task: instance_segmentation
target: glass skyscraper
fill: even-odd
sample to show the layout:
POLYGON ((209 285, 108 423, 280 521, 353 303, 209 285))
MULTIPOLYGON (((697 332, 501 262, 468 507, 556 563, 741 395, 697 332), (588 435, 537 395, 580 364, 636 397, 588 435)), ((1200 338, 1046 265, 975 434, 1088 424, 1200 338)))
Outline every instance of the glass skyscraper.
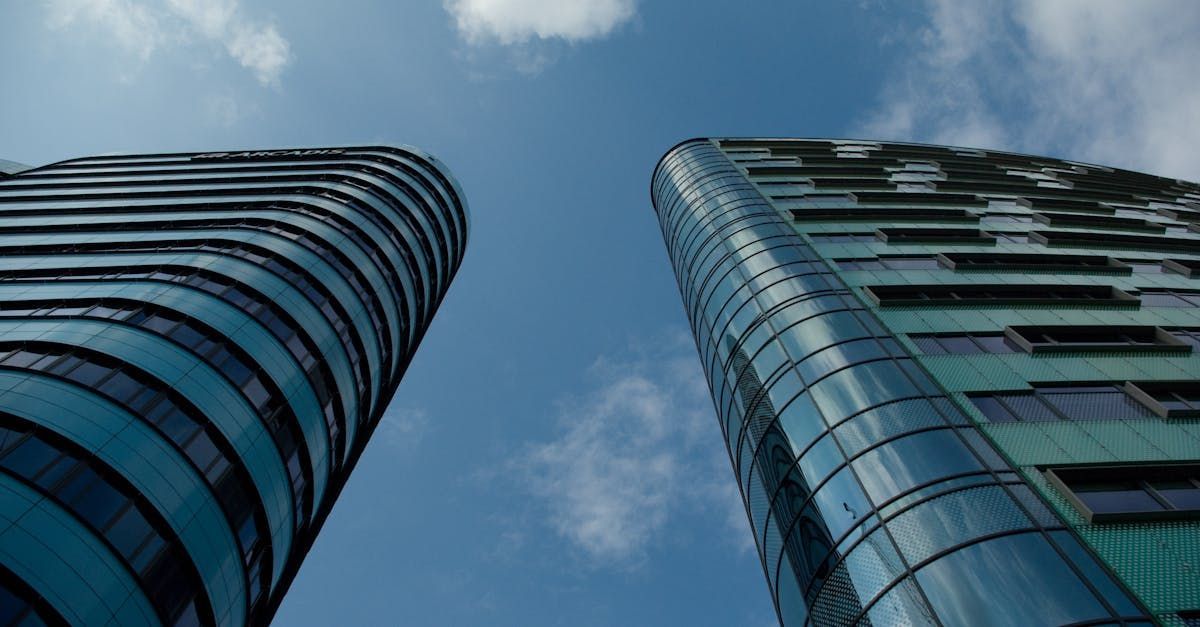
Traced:
POLYGON ((1200 304, 1200 185, 1100 166, 992 151, 865 141, 770 139, 696 139, 674 147, 655 169, 651 192, 779 618, 785 625, 1200 625, 1200 304))
POLYGON ((463 194, 442 163, 413 148, 358 147, 82 158, 0 176, 0 624, 176 625, 265 623, 272 615, 381 417, 461 261, 469 227, 463 194))

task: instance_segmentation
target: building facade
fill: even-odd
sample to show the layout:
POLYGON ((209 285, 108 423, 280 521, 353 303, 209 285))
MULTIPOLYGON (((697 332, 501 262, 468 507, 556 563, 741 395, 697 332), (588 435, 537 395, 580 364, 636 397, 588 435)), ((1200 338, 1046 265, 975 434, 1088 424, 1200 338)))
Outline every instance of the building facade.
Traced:
POLYGON ((469 223, 463 194, 442 163, 413 148, 364 147, 79 158, 0 177, 0 520, 0 624, 225 625, 268 623, 378 422, 462 260, 469 223))
POLYGON ((924 145, 835 140, 697 139, 672 148, 655 169, 651 192, 780 622, 787 625, 1200 625, 1200 319, 1200 185, 1105 167, 1015 154, 924 145))

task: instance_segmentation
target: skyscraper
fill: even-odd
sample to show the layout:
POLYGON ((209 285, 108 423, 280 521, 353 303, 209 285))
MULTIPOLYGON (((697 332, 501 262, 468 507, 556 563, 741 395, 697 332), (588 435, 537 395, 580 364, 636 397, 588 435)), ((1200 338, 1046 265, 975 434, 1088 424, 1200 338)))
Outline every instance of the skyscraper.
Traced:
POLYGON ((1001 152, 866 141, 767 139, 696 139, 674 147, 655 168, 651 192, 777 611, 786 625, 925 625, 1197 624, 1200 619, 1200 267, 1200 185, 1105 167, 1001 152))
POLYGON ((465 200, 443 164, 413 148, 363 147, 98 157, 71 160, 0 177, 0 531, 0 623, 170 625, 263 623, 270 619, 377 424, 461 262, 468 230, 465 200))

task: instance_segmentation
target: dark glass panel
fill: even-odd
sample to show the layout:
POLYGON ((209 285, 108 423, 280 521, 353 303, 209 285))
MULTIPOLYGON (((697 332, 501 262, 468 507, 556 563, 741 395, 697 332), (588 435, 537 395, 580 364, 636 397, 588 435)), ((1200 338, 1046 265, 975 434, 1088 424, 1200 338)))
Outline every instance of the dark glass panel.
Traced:
POLYGON ((948 353, 955 354, 969 354, 982 352, 968 336, 942 336, 937 339, 948 353))
POLYGON ((979 409, 990 422, 1011 422, 1019 420, 1007 410, 1004 405, 995 398, 990 396, 976 396, 970 398, 971 402, 979 409))
POLYGON ((88 466, 81 466, 64 487, 60 489, 59 496, 65 501, 72 504, 77 513, 99 529, 104 529, 116 513, 129 504, 129 500, 88 466))
POLYGON ((106 367, 94 362, 88 361, 81 364, 67 375, 68 378, 84 386, 96 388, 98 384, 111 370, 106 367))
POLYGON ((1175 481, 1166 481, 1152 482, 1152 487, 1176 509, 1183 510, 1200 510, 1200 487, 1187 480, 1177 480, 1175 481))
POLYGON ((980 345, 984 352, 994 354, 1014 353, 1018 350, 1003 334, 989 335, 980 334, 972 336, 976 343, 980 345))
POLYGON ((1100 482, 1081 485, 1071 485, 1073 492, 1095 514, 1160 511, 1166 508, 1142 489, 1136 481, 1126 482, 1100 482))
POLYGON ((113 524, 106 535, 122 555, 132 557, 148 536, 154 533, 149 523, 136 507, 129 507, 113 524))
POLYGON ((17 447, 6 454, 0 462, 0 466, 12 471, 19 476, 31 477, 35 476, 59 457, 58 451, 37 438, 29 437, 17 447))

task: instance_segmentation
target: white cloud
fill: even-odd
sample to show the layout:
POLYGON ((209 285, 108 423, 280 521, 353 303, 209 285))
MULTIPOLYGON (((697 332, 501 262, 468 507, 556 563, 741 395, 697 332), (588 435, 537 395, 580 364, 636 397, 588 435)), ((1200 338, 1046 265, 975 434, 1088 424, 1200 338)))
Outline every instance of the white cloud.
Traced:
POLYGON ((91 28, 142 62, 149 60, 154 53, 168 47, 189 45, 198 37, 202 41, 219 44, 234 60, 247 69, 264 85, 278 84, 279 78, 291 57, 289 44, 273 24, 254 21, 245 15, 237 0, 168 0, 164 2, 129 0, 44 0, 49 13, 48 22, 54 30, 91 28))
POLYGON ((880 104, 855 133, 867 137, 916 140, 1047 154, 1143 170, 1156 174, 1192 179, 1200 178, 1200 85, 1192 79, 1200 51, 1200 4, 1190 0, 1075 0, 987 3, 935 0, 928 3, 928 22, 895 74, 880 94, 880 104))
POLYGON ((64 29, 79 23, 88 23, 109 34, 115 43, 129 53, 144 61, 161 45, 162 35, 158 17, 147 7, 130 0, 48 0, 46 4, 49 11, 48 22, 53 29, 64 29))
POLYGON ((462 36, 472 43, 495 41, 505 45, 525 43, 534 40, 562 39, 571 42, 583 41, 605 37, 636 14, 636 0, 444 0, 445 9, 453 16, 457 28, 462 36))
POLYGON ((416 448, 430 430, 431 424, 427 411, 421 408, 403 407, 393 403, 385 411, 377 428, 377 436, 390 447, 409 451, 416 448))
POLYGON ((598 360, 589 373, 598 386, 590 393, 560 404, 561 433, 555 439, 530 446, 514 462, 523 481, 539 499, 549 523, 559 535, 584 552, 592 564, 637 565, 655 541, 660 540, 669 522, 689 512, 712 516, 719 527, 731 522, 730 538, 742 548, 751 538, 713 413, 711 401, 691 342, 673 338, 665 349, 626 361, 598 360))

